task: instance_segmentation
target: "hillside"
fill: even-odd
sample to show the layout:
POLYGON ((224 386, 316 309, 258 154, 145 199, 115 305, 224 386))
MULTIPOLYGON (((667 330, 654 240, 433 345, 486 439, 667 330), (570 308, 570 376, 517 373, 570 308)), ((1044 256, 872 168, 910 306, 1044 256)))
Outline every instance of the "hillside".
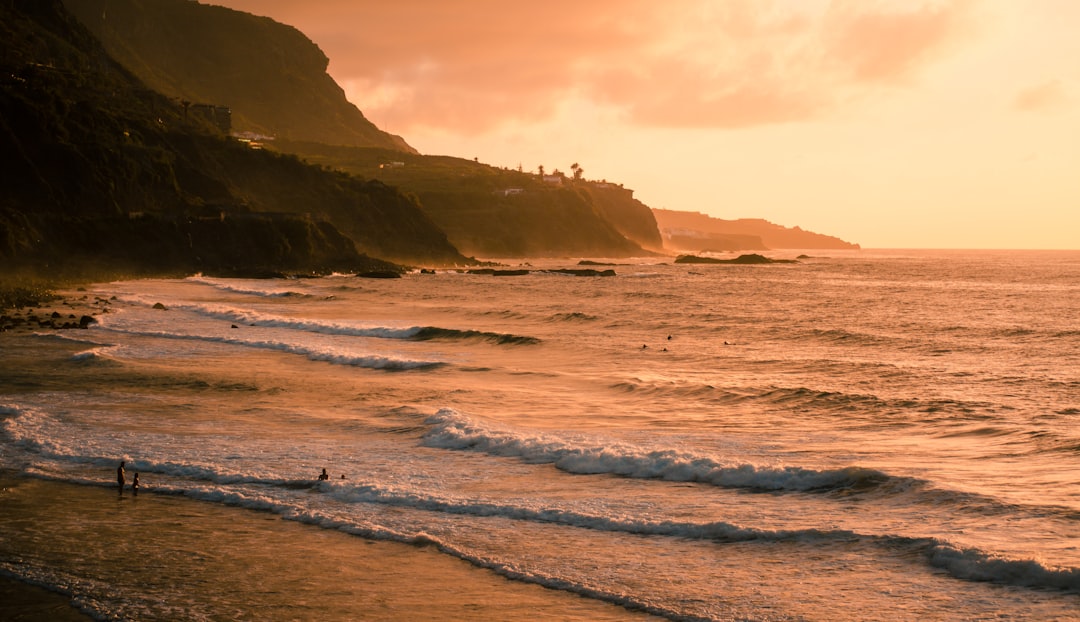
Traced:
POLYGON ((230 107, 232 130, 299 140, 356 146, 382 147, 405 152, 415 152, 401 137, 383 132, 365 118, 326 71, 330 61, 317 45, 296 29, 265 18, 217 6, 206 5, 188 0, 64 0, 65 5, 102 41, 107 52, 151 88, 173 99, 230 107))
POLYGON ((16 0, 0 3, 0 147, 6 162, 0 169, 0 259, 8 270, 40 268, 88 275, 103 270, 151 273, 205 271, 232 273, 384 269, 389 265, 368 255, 400 262, 451 264, 467 262, 411 198, 377 181, 365 181, 305 164, 297 158, 248 148, 146 86, 115 62, 59 0, 16 0))
MULTIPOLYGON (((327 60, 318 47, 296 29, 266 18, 187 0, 63 0, 82 21, 104 41, 106 49, 147 84, 177 100, 227 105, 231 111, 231 131, 247 130, 275 136, 262 144, 279 153, 296 153, 310 162, 395 186, 417 198, 428 217, 447 234, 450 242, 466 254, 491 257, 584 255, 595 256, 646 255, 644 248, 662 248, 653 213, 623 188, 578 182, 557 187, 540 183, 536 177, 451 157, 421 156, 399 139, 374 128, 346 98, 326 72, 327 60), (395 162, 408 164, 400 168, 380 167, 395 162)), ((262 201, 273 201, 280 210, 289 209, 282 199, 290 194, 263 193, 262 201)))
POLYGON ((798 227, 789 228, 760 219, 747 219, 727 220, 715 218, 702 213, 657 209, 652 209, 664 240, 665 247, 671 250, 696 252, 707 251, 731 251, 785 249, 858 249, 859 245, 843 241, 836 237, 805 231, 798 227))
POLYGON ((559 256, 641 256, 663 248, 652 210, 632 197, 632 192, 617 185, 562 177, 558 183, 546 182, 534 174, 504 169, 461 158, 396 153, 384 150, 336 147, 310 143, 275 141, 272 147, 301 155, 306 161, 394 185, 416 196, 424 209, 447 234, 451 242, 465 254, 489 257, 559 256))

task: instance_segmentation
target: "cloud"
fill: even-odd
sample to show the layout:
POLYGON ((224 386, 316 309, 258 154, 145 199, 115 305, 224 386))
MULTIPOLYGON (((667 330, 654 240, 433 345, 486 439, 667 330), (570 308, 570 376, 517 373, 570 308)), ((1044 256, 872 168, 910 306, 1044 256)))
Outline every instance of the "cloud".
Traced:
POLYGON ((871 2, 848 0, 836 3, 825 17, 823 27, 827 54, 840 70, 847 72, 856 83, 875 82, 892 82, 906 79, 945 50, 965 32, 972 13, 970 1, 959 1, 937 4, 917 5, 910 3, 902 10, 895 10, 889 7, 874 9, 871 2))
POLYGON ((875 89, 901 86, 939 58, 963 32, 973 0, 939 0, 935 2, 845 0, 703 0, 663 3, 647 0, 550 0, 544 3, 510 3, 502 0, 377 2, 282 0, 217 0, 227 6, 269 16, 295 26, 317 42, 331 59, 330 71, 369 118, 392 131, 412 133, 426 128, 481 132, 512 123, 539 123, 552 117, 567 98, 583 98, 614 109, 634 124, 665 127, 741 127, 813 119, 853 95, 875 89))
POLYGON ((1052 80, 1047 82, 1035 85, 1020 91, 1013 100, 1012 107, 1016 111, 1028 112, 1043 111, 1057 109, 1066 105, 1069 98, 1065 88, 1060 80, 1052 80))

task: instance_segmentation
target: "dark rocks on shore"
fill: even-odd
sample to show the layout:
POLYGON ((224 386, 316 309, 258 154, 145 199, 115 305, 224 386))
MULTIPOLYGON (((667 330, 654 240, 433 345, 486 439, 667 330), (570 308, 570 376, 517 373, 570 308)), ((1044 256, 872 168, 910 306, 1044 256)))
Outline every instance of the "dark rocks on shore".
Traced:
POLYGON ((29 311, 25 317, 18 316, 0 315, 0 333, 20 329, 28 330, 41 329, 61 330, 76 329, 87 329, 90 324, 97 323, 96 319, 89 315, 83 315, 76 323, 74 314, 69 314, 67 322, 57 322, 63 315, 55 311, 47 315, 39 316, 29 311))

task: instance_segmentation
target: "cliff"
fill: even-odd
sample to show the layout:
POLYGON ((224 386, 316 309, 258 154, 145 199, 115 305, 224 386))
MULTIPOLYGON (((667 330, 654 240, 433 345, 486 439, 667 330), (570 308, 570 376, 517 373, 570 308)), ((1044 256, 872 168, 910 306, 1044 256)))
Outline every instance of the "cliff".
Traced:
POLYGON ((377 181, 365 181, 305 164, 295 157, 255 150, 222 135, 213 124, 187 114, 178 104, 151 90, 113 60, 88 31, 56 0, 14 0, 0 4, 0 146, 5 165, 0 168, 0 258, 7 269, 39 267, 88 274, 99 268, 143 273, 212 271, 224 273, 385 269, 388 265, 367 255, 398 261, 449 264, 468 263, 410 197, 377 181))
POLYGON ((789 228, 760 219, 747 219, 727 220, 715 218, 702 213, 657 209, 652 209, 665 242, 665 247, 673 250, 696 251, 728 251, 786 249, 858 249, 860 245, 847 242, 835 237, 802 230, 798 227, 789 228))
MULTIPOLYGON (((497 169, 461 159, 419 155, 401 139, 378 130, 345 98, 341 89, 326 73, 327 59, 318 47, 296 29, 266 18, 187 0, 64 0, 65 4, 104 42, 106 50, 149 86, 177 100, 229 106, 232 130, 274 135, 264 146, 279 152, 298 154, 312 162, 396 186, 416 198, 429 218, 446 233, 451 243, 467 254, 485 256, 640 255, 663 246, 652 213, 627 190, 578 183, 572 189, 545 186, 529 175, 497 169), (504 190, 527 186, 527 193, 510 197, 504 190), (391 162, 408 162, 404 168, 386 168, 391 162)), ((289 209, 282 199, 295 193, 263 192, 258 200, 279 210, 289 209)))
POLYGON ((232 110, 232 131, 275 136, 288 139, 357 146, 381 147, 406 152, 416 152, 401 137, 385 133, 365 118, 326 71, 330 61, 317 45, 296 29, 264 17, 187 0, 64 0, 65 5, 101 40, 107 52, 151 88, 173 99, 225 106, 232 110))
POLYGON ((632 192, 614 184, 562 178, 558 184, 542 181, 537 175, 498 167, 456 157, 396 153, 384 150, 340 147, 275 140, 273 147, 301 155, 306 161, 396 186, 417 198, 426 213, 444 230, 452 243, 465 254, 488 257, 596 256, 607 257, 642 256, 663 248, 652 210, 632 197, 632 192))

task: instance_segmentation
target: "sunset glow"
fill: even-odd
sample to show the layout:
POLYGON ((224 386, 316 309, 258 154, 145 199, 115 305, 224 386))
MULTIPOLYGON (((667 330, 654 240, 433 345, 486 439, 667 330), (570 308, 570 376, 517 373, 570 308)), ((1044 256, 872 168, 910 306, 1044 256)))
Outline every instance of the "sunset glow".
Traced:
POLYGON ((704 212, 723 218, 756 217, 830 234, 870 247, 1013 248, 1076 248, 1080 221, 1080 40, 1075 37, 1080 5, 1064 0, 950 0, 903 2, 711 0, 667 4, 639 1, 566 2, 522 5, 491 1, 378 3, 284 0, 225 0, 222 4, 294 25, 315 41, 331 59, 329 71, 368 118, 425 153, 453 155, 505 167, 564 169, 580 161, 588 178, 620 181, 651 207, 704 212))

